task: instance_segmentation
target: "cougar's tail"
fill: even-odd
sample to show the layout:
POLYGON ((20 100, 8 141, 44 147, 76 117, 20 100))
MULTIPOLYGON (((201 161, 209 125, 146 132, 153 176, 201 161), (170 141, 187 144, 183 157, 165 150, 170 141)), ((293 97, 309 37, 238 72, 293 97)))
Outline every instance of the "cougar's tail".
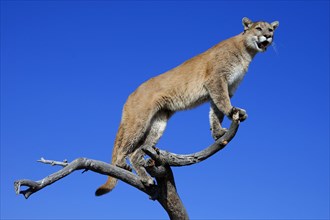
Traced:
MULTIPOLYGON (((108 178, 105 184, 104 184, 97 189, 95 193, 96 196, 100 196, 105 194, 113 190, 113 189, 116 185, 118 181, 117 179, 111 176, 108 176, 108 178)), ((117 134, 116 138, 112 155, 112 164, 115 165, 116 165, 118 150, 120 147, 122 141, 123 135, 123 128, 122 124, 121 124, 117 133, 117 134)))
MULTIPOLYGON (((111 176, 108 176, 108 178, 105 184, 104 184, 97 189, 95 193, 96 196, 100 196, 109 192, 115 187, 118 181, 117 179, 111 176)), ((112 158, 112 164, 115 165, 116 165, 117 151, 116 144, 115 147, 113 151, 112 158)))
POLYGON ((118 180, 116 178, 109 176, 108 177, 107 182, 98 188, 95 193, 96 196, 100 196, 105 194, 111 191, 115 186, 116 185, 118 180))

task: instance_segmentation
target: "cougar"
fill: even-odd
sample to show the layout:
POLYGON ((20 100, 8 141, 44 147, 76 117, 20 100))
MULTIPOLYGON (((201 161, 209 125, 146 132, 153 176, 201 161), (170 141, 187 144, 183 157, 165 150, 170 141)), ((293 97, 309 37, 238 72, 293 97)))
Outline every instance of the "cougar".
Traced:
MULTIPOLYGON (((275 21, 271 23, 261 21, 257 22, 253 22, 249 19, 245 17, 242 21, 244 28, 243 32, 235 36, 221 42, 204 52, 192 58, 178 66, 162 74, 152 78, 140 85, 128 98, 123 108, 122 117, 115 141, 112 156, 112 164, 125 169, 131 170, 130 166, 126 163, 126 158, 129 158, 131 165, 143 183, 147 186, 154 184, 153 178, 148 175, 143 165, 144 157, 144 152, 140 149, 144 146, 154 147, 164 132, 167 122, 174 113, 181 110, 185 110, 193 108, 205 102, 210 102, 210 111, 209 115, 212 137, 218 140, 227 130, 221 126, 224 116, 232 120, 233 107, 230 100, 248 69, 249 64, 257 53, 265 51, 273 41, 275 29, 279 26, 279 22, 275 21)), ((117 182, 116 178, 109 176, 107 182, 96 190, 95 194, 99 196, 109 192, 114 188, 117 182)), ((247 116, 246 111, 239 108, 235 108, 239 110, 241 121, 245 120, 247 116)))

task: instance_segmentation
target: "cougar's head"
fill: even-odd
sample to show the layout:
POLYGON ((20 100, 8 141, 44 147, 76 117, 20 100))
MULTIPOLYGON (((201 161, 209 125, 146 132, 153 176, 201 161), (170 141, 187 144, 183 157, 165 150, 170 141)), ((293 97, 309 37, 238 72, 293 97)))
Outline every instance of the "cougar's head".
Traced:
POLYGON ((245 45, 250 49, 260 52, 266 51, 267 47, 273 42, 274 34, 275 29, 279 26, 279 22, 275 21, 271 23, 264 22, 262 21, 257 22, 253 22, 249 19, 245 17, 242 20, 242 21, 244 28, 244 33, 242 33, 246 36, 245 45))

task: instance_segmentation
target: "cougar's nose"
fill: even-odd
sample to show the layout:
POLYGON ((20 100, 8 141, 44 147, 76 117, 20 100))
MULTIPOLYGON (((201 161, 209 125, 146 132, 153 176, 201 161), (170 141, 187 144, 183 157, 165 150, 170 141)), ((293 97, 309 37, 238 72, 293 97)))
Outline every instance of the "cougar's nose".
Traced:
POLYGON ((272 36, 269 34, 265 34, 264 37, 269 38, 272 36))

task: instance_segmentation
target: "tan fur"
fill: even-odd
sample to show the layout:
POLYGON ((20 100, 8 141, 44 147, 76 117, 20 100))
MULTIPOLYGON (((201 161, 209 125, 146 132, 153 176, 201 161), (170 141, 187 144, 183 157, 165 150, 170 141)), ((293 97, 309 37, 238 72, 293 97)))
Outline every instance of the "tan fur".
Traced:
MULTIPOLYGON (((267 47, 272 42, 274 30, 278 26, 278 22, 274 22, 270 24, 266 22, 258 22, 254 23, 247 18, 243 18, 244 31, 238 35, 223 41, 201 54, 166 72, 147 81, 138 87, 129 97, 124 106, 121 123, 117 134, 112 156, 112 164, 116 165, 123 168, 130 169, 125 161, 128 156, 134 169, 141 178, 142 182, 147 185, 153 184, 153 180, 146 172, 143 166, 143 153, 141 149, 142 146, 155 146, 162 134, 166 126, 167 120, 177 111, 189 109, 193 108, 205 102, 210 101, 211 105, 210 114, 210 120, 212 136, 216 139, 222 136, 225 131, 221 126, 224 115, 229 117, 233 107, 230 100, 246 72, 251 61, 257 52, 265 51, 267 47)), ((117 181, 114 177, 108 177, 108 181, 96 191, 96 195, 101 195, 110 191, 114 188, 117 181)))

